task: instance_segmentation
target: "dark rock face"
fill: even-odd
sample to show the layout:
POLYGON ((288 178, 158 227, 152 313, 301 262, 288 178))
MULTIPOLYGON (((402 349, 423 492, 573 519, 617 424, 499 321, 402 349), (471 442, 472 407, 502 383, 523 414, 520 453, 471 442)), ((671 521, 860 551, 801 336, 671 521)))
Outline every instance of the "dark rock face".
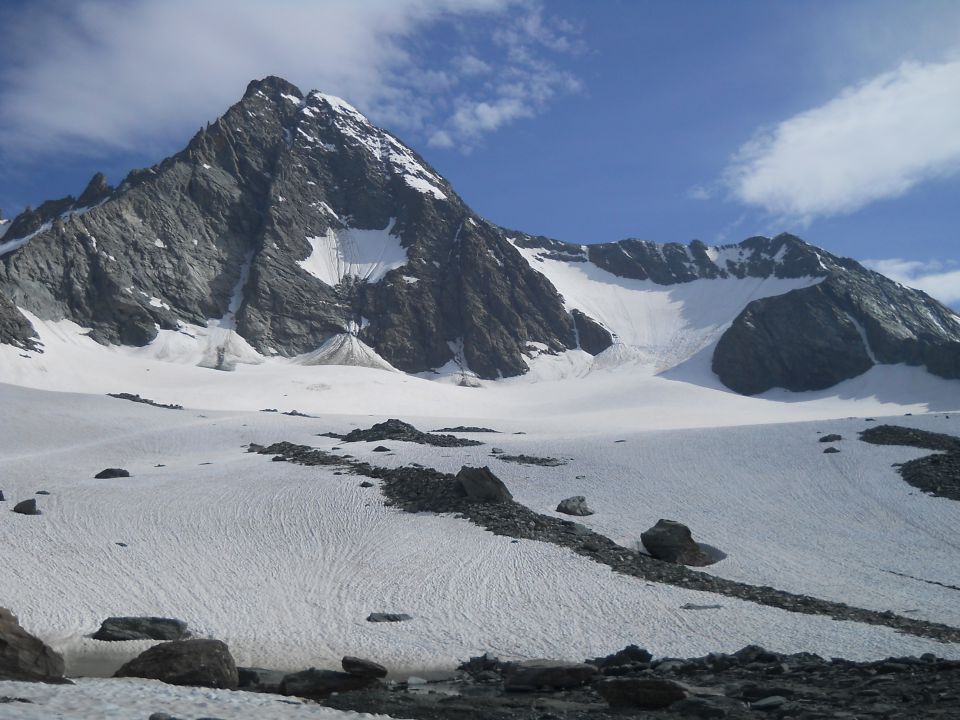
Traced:
POLYGON ((8 609, 0 608, 0 680, 21 681, 41 681, 45 682, 62 680, 64 671, 64 662, 62 657, 40 640, 27 632, 21 627, 16 617, 8 609))
POLYGON ((693 539, 690 529, 684 524, 670 520, 660 519, 655 526, 641 534, 641 540, 644 546, 652 556, 658 559, 685 565, 700 566, 711 564, 710 558, 693 539))
POLYGON ((512 495, 501 480, 492 473, 488 467, 476 468, 463 466, 454 479, 454 491, 461 496, 477 502, 486 503, 500 503, 512 500, 512 495))
POLYGON ((227 689, 235 689, 239 682, 237 668, 227 646, 219 640, 194 639, 161 643, 149 649, 123 666, 115 673, 115 677, 136 677, 160 680, 169 684, 227 689))
POLYGON ((955 313, 921 292, 904 287, 849 260, 821 254, 832 273, 821 284, 751 302, 719 340, 713 356, 713 370, 728 387, 743 394, 757 394, 776 387, 799 391, 824 389, 865 372, 876 363, 923 365, 932 373, 948 379, 960 379, 960 321, 955 313))
POLYGON ((684 686, 677 682, 668 679, 632 677, 608 677, 598 682, 594 688, 613 708, 636 708, 652 710, 666 708, 674 703, 687 698, 687 692, 684 686))
POLYGON ((91 638, 103 641, 122 641, 147 639, 171 641, 184 639, 190 636, 185 622, 177 619, 153 617, 111 617, 103 621, 101 626, 91 638))
POLYGON ((869 443, 885 445, 901 445, 940 451, 936 454, 911 460, 900 465, 898 469, 905 481, 914 487, 938 497, 960 500, 960 438, 950 435, 890 425, 882 425, 867 429, 860 434, 861 440, 869 443))
POLYGON ((548 660, 529 660, 514 664, 505 676, 504 688, 509 691, 534 691, 540 689, 565 689, 577 687, 587 684, 597 673, 597 667, 584 663, 570 663, 548 660))
POLYGON ((33 327, 26 317, 22 315, 13 302, 0 289, 0 343, 14 346, 26 350, 38 350, 39 346, 33 327))
POLYGON ((116 468, 107 468, 94 475, 95 479, 109 479, 130 477, 130 473, 126 469, 116 468))
POLYGON ((571 313, 575 326, 579 343, 581 348, 592 355, 597 355, 613 345, 613 339, 610 332, 596 321, 578 309, 574 309, 571 313))
POLYGON ((387 668, 377 663, 367 660, 351 656, 346 656, 342 658, 341 664, 344 672, 355 676, 376 679, 386 677, 388 672, 387 668))
POLYGON ((593 511, 588 508, 585 496, 572 496, 561 501, 555 511, 570 515, 579 516, 585 516, 592 515, 593 511))
POLYGON ((13 512, 24 515, 42 515, 41 511, 38 507, 37 502, 35 498, 29 498, 31 499, 24 500, 16 504, 13 508, 13 512))

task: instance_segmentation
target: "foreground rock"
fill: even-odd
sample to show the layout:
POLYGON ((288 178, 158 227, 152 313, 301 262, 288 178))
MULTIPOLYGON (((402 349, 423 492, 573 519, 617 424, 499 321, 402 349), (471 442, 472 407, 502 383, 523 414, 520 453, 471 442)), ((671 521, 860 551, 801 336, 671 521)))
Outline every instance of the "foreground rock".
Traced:
POLYGON ((124 665, 115 673, 114 677, 135 677, 160 680, 169 684, 227 689, 235 689, 239 684, 238 670, 227 646, 222 641, 206 639, 194 639, 162 643, 151 648, 124 665))
POLYGON ((597 667, 584 663, 569 663, 539 659, 516 663, 507 673, 504 683, 504 689, 508 691, 532 691, 545 689, 558 690, 574 688, 587 684, 597 673, 597 667))
POLYGON ((42 514, 38 506, 35 498, 29 498, 31 499, 24 500, 16 504, 13 508, 12 512, 24 515, 40 515, 42 514))
POLYGON ((598 693, 614 708, 662 709, 687 698, 687 692, 684 686, 674 681, 665 679, 636 677, 613 677, 601 680, 595 687, 598 693))
POLYGON ((555 511, 575 516, 585 516, 592 515, 593 511, 588 507, 584 496, 572 496, 561 501, 558 505, 555 511))
POLYGON ((170 641, 186 639, 190 634, 184 621, 176 619, 153 617, 111 617, 103 621, 101 626, 91 638, 103 641, 121 641, 149 639, 170 641))
POLYGON ((286 675, 283 679, 280 688, 280 694, 312 699, 321 699, 329 697, 332 693, 341 693, 368 687, 376 683, 376 678, 348 673, 312 668, 303 671, 286 675))
POLYGON ((412 616, 404 613, 385 613, 375 612, 368 615, 366 619, 368 622, 379 623, 387 623, 402 622, 412 620, 412 616))
POLYGON ((713 562, 708 555, 692 537, 692 533, 686 525, 672 520, 660 519, 655 526, 641 534, 641 540, 644 546, 653 557, 665 561, 691 566, 705 566, 713 562))
POLYGON ((109 479, 130 477, 129 471, 121 468, 107 468, 94 475, 95 479, 109 479))
POLYGON ((501 480, 490 471, 489 467, 475 468, 464 465, 454 479, 454 491, 461 496, 477 502, 486 503, 500 503, 512 501, 512 495, 501 480))
POLYGON ((355 676, 376 679, 386 677, 388 672, 386 667, 371 661, 351 656, 346 656, 342 658, 341 664, 345 672, 355 676))
POLYGON ((21 627, 17 618, 8 609, 0 608, 0 680, 52 682, 63 681, 64 663, 62 656, 39 639, 29 633, 21 627))

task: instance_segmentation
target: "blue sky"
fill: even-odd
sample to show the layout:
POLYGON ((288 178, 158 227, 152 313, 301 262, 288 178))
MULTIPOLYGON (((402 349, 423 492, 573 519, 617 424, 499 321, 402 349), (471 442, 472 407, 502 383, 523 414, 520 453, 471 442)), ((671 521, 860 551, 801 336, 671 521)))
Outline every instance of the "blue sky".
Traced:
POLYGON ((10 29, 0 50, 0 206, 7 216, 28 204, 79 191, 96 169, 116 183, 131 168, 150 164, 182 147, 193 132, 240 97, 248 79, 281 74, 305 90, 315 88, 343 96, 424 155, 480 214, 499 224, 586 244, 632 237, 661 241, 735 242, 751 235, 790 231, 837 254, 856 257, 957 307, 960 299, 960 2, 755 1, 393 0, 240 2, 236 0, 88 0, 84 2, 0 2, 0 24, 10 29))

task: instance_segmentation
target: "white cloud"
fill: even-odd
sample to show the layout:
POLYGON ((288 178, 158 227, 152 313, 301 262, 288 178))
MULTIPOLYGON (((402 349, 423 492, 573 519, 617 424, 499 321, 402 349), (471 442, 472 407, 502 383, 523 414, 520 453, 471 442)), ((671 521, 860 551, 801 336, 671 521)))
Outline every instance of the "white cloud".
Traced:
POLYGON ((960 304, 960 264, 956 261, 916 261, 893 258, 891 259, 865 260, 861 264, 900 283, 923 291, 945 304, 953 306, 960 304))
POLYGON ((816 217, 853 212, 873 202, 899 196, 922 182, 960 172, 960 59, 945 62, 922 64, 909 62, 847 90, 823 105, 790 118, 769 129, 761 130, 738 151, 724 177, 734 198, 780 216, 808 222, 816 217))
POLYGON ((36 157, 60 152, 94 154, 119 150, 149 153, 156 147, 186 137, 238 99, 248 81, 271 74, 283 76, 306 90, 316 88, 345 97, 380 122, 392 123, 449 147, 542 109, 557 87, 558 72, 541 57, 545 48, 563 45, 564 23, 546 19, 537 0, 274 0, 268 3, 242 0, 89 0, 24 4, 0 18, 5 32, 0 54, 0 149, 8 159, 36 161, 36 157), (525 84, 528 113, 499 109, 500 122, 456 123, 451 118, 469 104, 496 103, 503 98, 486 84, 493 77, 516 77, 525 84), (460 26, 485 35, 486 55, 457 44, 427 58, 423 34, 440 25, 455 34, 460 26), (498 28, 518 23, 530 23, 527 40, 519 30, 513 42, 528 51, 527 57, 516 59, 492 39, 498 28))

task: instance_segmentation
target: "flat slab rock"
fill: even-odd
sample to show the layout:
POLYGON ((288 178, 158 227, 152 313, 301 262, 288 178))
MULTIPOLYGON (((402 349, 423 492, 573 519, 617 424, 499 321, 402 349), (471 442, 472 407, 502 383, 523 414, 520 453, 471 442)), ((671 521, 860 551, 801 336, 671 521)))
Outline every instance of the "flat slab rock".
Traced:
POLYGON ((390 623, 407 621, 412 620, 412 616, 402 613, 372 613, 365 619, 369 622, 379 623, 390 622, 390 623))
POLYGON ((130 472, 125 469, 119 468, 107 468, 94 475, 95 479, 104 479, 123 478, 130 477, 130 472))
POLYGON ((190 635, 186 622, 177 619, 153 617, 111 617, 103 621, 101 626, 91 638, 102 641, 122 641, 152 639, 169 641, 186 639, 190 635))

